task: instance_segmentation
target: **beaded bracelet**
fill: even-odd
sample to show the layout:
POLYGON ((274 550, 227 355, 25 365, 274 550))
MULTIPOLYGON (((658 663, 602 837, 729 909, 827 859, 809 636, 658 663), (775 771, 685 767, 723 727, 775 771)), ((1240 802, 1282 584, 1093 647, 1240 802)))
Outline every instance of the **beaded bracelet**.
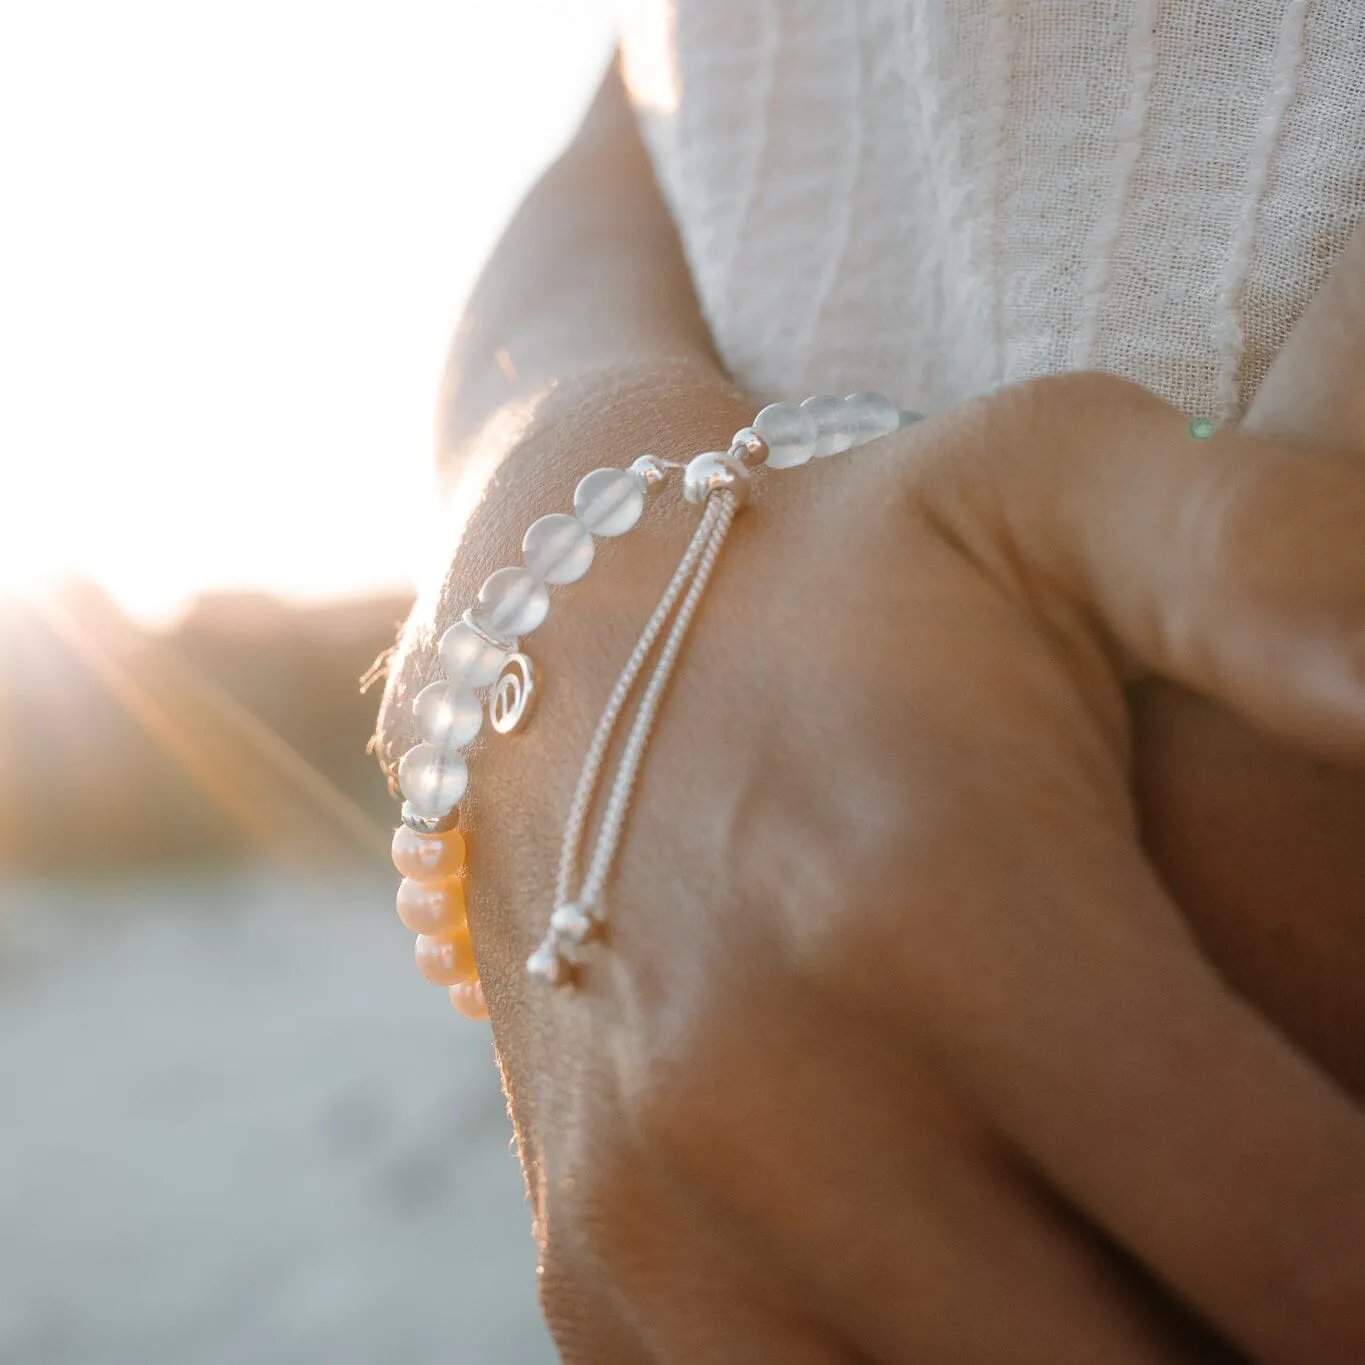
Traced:
POLYGON ((747 499, 751 466, 787 468, 847 451, 919 419, 879 394, 864 392, 841 398, 825 395, 769 405, 733 437, 728 450, 702 453, 684 465, 643 454, 627 468, 600 468, 583 477, 575 490, 572 515, 554 512, 532 523, 522 542, 523 565, 499 569, 486 579, 473 605, 444 634, 438 647, 444 676, 419 691, 412 706, 421 741, 402 756, 397 779, 405 799, 391 854, 402 879, 396 896, 399 919, 416 934, 416 964, 427 979, 448 987, 453 1006, 468 1018, 488 1018, 467 928, 463 879, 465 858, 459 806, 467 788, 468 766, 463 753, 483 730, 485 706, 491 729, 509 735, 526 723, 536 694, 535 669, 520 645, 549 615, 549 589, 582 579, 594 561, 597 539, 621 536, 639 524, 649 496, 681 469, 686 500, 704 508, 698 529, 614 687, 590 746, 566 823, 552 914, 546 936, 526 964, 533 978, 555 986, 573 981, 585 948, 603 926, 601 897, 620 839, 634 783, 661 697, 735 514, 747 499), (637 708, 608 794, 586 875, 575 890, 582 846, 613 735, 647 663, 656 663, 637 708))

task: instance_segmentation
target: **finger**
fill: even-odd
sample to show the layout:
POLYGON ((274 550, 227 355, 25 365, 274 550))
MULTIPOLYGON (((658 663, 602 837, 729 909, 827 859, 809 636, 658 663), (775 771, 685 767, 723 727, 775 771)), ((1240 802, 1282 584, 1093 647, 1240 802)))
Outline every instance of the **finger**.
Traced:
POLYGON ((1205 441, 1192 438, 1184 415, 1133 385, 1092 376, 1065 376, 1006 395, 980 407, 982 449, 1008 451, 1011 427, 1026 423, 1050 454, 1047 460, 988 459, 976 478, 968 463, 934 481, 946 488, 966 478, 976 521, 983 498, 994 506, 1017 553, 1013 560, 1038 596, 1070 599, 1134 667, 1169 678, 1222 704, 1264 729, 1333 757, 1365 761, 1365 464, 1357 458, 1224 431, 1205 441))
POLYGON ((1365 1115, 1221 982, 1180 928, 1175 911, 1136 851, 1094 835, 1083 846, 1073 833, 1066 885, 1044 870, 1016 893, 1047 913, 1009 916, 993 959, 960 994, 942 1044, 982 1105, 1057 1187, 1213 1324, 1267 1365, 1344 1365, 1365 1360, 1365 1115))
POLYGON ((1285 439, 1308 445, 1365 452, 1365 391, 1360 382, 1359 352, 1348 340, 1365 336, 1365 223, 1362 219, 1326 282, 1321 286, 1277 354, 1240 426, 1244 432, 1285 439))
POLYGON ((726 1048, 707 1049, 707 1078, 692 1087, 674 1072, 667 1118, 660 1126, 668 1153, 704 1197, 717 1202, 764 1248, 762 1259, 805 1287, 804 1300, 820 1303, 871 1359, 961 1365, 1054 1365, 1060 1361, 1103 1361, 1107 1365, 1181 1365, 1208 1360, 1205 1337, 1176 1316, 1089 1231, 1051 1200, 930 1072, 887 1038, 868 1037, 868 1019, 849 1020, 803 996, 796 1009, 777 998, 761 1002, 744 1030, 728 1034, 726 1048), (801 1059, 798 1067, 773 1066, 782 1055, 801 1059))
POLYGON ((773 1279, 769 1262, 738 1239, 734 1227, 705 1210, 666 1175, 654 1154, 623 1141, 621 1123, 614 1121, 612 1132, 602 1138, 593 1164, 564 1182, 550 1201, 549 1227, 563 1227, 563 1235, 551 1232, 542 1261, 542 1306, 566 1365, 785 1365, 863 1365, 863 1358, 822 1320, 811 1300, 799 1298, 773 1279))

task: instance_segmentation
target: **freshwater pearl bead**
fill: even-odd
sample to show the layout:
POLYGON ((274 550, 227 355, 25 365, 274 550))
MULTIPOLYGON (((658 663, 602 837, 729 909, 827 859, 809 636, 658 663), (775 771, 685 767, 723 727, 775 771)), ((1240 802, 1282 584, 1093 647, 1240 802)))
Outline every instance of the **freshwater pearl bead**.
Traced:
POLYGON ((415 945, 415 960, 421 974, 434 984, 448 986, 475 976, 477 971, 467 926, 462 928, 436 936, 424 934, 418 935, 415 945))
POLYGON ((506 655, 503 651, 483 640, 470 625, 462 621, 451 626, 443 635, 439 646, 443 670, 450 681, 464 683, 473 688, 491 685, 501 671, 506 655))
POLYGON ((464 758, 456 752, 438 750, 429 743, 421 743, 409 750, 400 761, 398 769, 399 784, 403 793, 420 812, 433 815, 443 814, 458 804, 465 792, 468 780, 468 770, 464 758))
POLYGON ((815 419, 818 431, 814 454, 817 459, 841 453, 852 448, 855 432, 848 406, 844 399, 831 395, 818 395, 806 399, 799 405, 815 419))
POLYGON ((476 601, 475 614, 479 621, 494 633, 512 637, 529 634, 542 624, 548 615, 549 599, 544 583, 528 568, 510 567, 496 571, 485 581, 476 601))
POLYGON ((424 739, 440 750, 458 750, 470 744, 480 731, 483 718, 482 704, 467 685, 438 681, 430 684, 419 692, 413 703, 413 713, 419 731, 424 739))
POLYGON ((846 396, 849 426, 855 432, 854 445, 860 445, 895 431, 901 426, 900 410, 886 396, 870 391, 863 391, 846 396))
POLYGON ((752 423, 752 428, 766 444, 769 452, 766 463, 772 468, 787 468, 803 464, 814 456, 819 432, 815 417, 798 404, 779 401, 762 409, 752 423))
POLYGON ((403 876, 416 882, 432 884, 441 882, 457 873, 464 864, 466 852, 465 841, 458 831, 453 830, 439 836, 424 836, 401 824, 395 831, 391 848, 392 860, 397 871, 403 876))
POLYGON ((465 900, 463 884, 457 877, 437 886, 405 878, 399 885, 396 900, 398 917, 405 927, 417 934, 439 936, 458 932, 465 925, 465 900))
POLYGON ((486 1022, 490 1019, 481 981, 475 977, 474 979, 454 984, 449 989, 450 1000, 454 1008, 466 1018, 476 1022, 486 1022))
POLYGON ((603 468, 591 472, 579 482, 574 495, 574 514, 593 535, 604 537, 618 536, 632 529, 639 521, 645 505, 646 483, 641 475, 629 469, 603 468))
POLYGON ((558 585, 575 582, 586 573, 595 558, 592 532, 576 517, 561 513, 554 513, 542 517, 533 523, 527 531, 522 544, 523 558, 528 569, 545 583, 558 585))

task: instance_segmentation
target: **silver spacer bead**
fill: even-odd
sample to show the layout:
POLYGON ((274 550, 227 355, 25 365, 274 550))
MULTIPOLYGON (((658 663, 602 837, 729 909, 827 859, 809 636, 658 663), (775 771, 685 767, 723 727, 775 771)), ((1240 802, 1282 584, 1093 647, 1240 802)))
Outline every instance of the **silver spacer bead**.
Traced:
POLYGON ((644 481, 647 491, 654 491, 662 487, 668 480, 672 470, 679 468, 676 462, 665 460, 652 454, 643 454, 630 464, 630 470, 640 476, 644 481))
POLYGON ((746 427, 736 432, 732 439, 728 454, 739 460, 747 466, 762 465, 768 458, 769 448, 766 442, 752 427, 746 427))
POLYGON ((556 987, 568 985, 574 980, 574 968, 558 951, 551 940, 547 938, 531 953, 526 962, 526 969, 531 978, 541 984, 556 987))
POLYGON ((416 833, 426 836, 433 836, 445 833, 458 827, 460 812, 458 805, 445 814, 437 816, 428 816, 417 811, 410 801, 404 801, 401 810, 401 822, 416 833))
POLYGON ((734 494, 737 505, 742 506, 747 502, 750 483, 750 473, 741 461, 726 452, 707 452, 697 456, 687 465, 684 480, 684 496, 688 502, 703 506, 712 493, 724 489, 734 494))
POLYGON ((917 422, 924 420, 924 414, 913 410, 904 409, 900 411, 900 426, 902 429, 917 422))
POLYGON ((504 636, 492 631, 476 617, 471 609, 467 609, 462 613, 461 620, 485 643, 505 653, 511 653, 517 650, 519 642, 517 638, 504 636))

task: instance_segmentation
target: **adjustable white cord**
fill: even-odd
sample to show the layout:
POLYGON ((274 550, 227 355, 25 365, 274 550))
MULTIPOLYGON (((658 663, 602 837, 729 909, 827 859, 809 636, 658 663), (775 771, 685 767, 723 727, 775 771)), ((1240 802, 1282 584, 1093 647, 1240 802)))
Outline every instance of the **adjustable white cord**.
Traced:
POLYGON ((599 900, 614 864, 638 774, 662 698, 739 506, 734 493, 720 488, 708 498, 703 516, 691 541, 613 689, 585 757, 566 825, 557 875, 555 906, 547 936, 527 964, 534 974, 557 984, 572 972, 574 951, 595 932, 600 923, 599 900), (590 813, 602 781, 605 758, 626 705, 671 615, 673 619, 634 717, 612 781, 586 875, 576 898, 571 896, 590 813))

